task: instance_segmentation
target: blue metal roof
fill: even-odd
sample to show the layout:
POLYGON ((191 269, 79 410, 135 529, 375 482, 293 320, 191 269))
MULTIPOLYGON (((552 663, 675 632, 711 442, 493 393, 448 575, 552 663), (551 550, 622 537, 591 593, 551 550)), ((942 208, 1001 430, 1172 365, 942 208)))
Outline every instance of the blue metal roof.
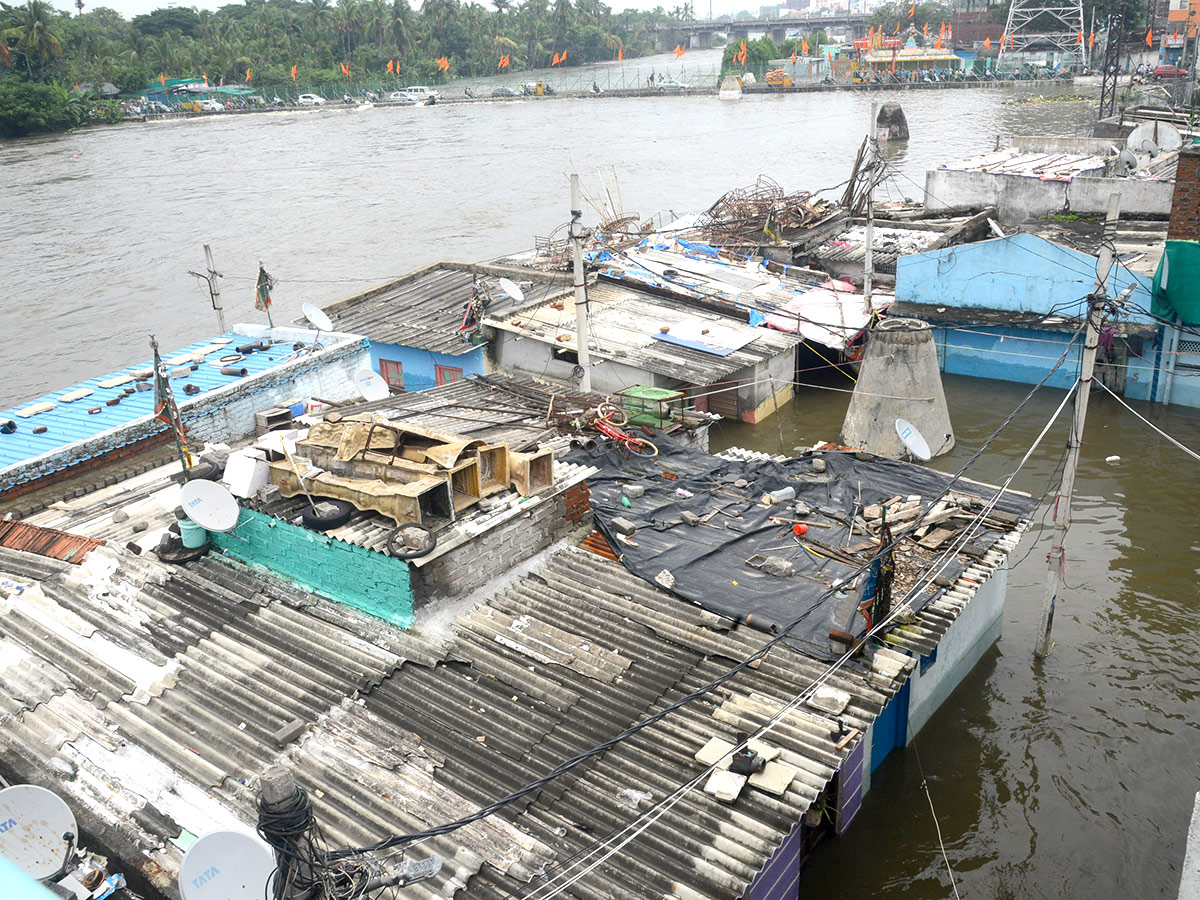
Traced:
MULTIPOLYGON (((11 419, 18 428, 13 434, 0 434, 0 471, 16 464, 48 454, 73 443, 99 435, 154 414, 154 390, 144 390, 125 395, 124 390, 138 385, 136 381, 106 388, 100 383, 152 369, 152 361, 147 361, 58 390, 0 412, 0 419, 11 419), (53 409, 27 417, 18 416, 18 412, 41 403, 54 403, 53 409), (61 399, 83 389, 93 391, 89 395, 70 402, 61 399), (45 433, 33 434, 33 428, 46 426, 45 433), (108 406, 105 401, 121 398, 116 405, 108 406)), ((182 358, 206 349, 205 361, 186 377, 174 377, 169 380, 176 399, 186 420, 188 407, 215 390, 247 379, 221 373, 219 359, 236 353, 236 347, 256 342, 257 338, 231 332, 175 351, 160 354, 170 373, 183 366, 182 358), (197 385, 199 392, 190 396, 183 391, 187 384, 197 385)), ((295 353, 292 342, 275 344, 271 349, 239 354, 242 358, 229 364, 248 370, 247 378, 269 371, 292 359, 295 353)))

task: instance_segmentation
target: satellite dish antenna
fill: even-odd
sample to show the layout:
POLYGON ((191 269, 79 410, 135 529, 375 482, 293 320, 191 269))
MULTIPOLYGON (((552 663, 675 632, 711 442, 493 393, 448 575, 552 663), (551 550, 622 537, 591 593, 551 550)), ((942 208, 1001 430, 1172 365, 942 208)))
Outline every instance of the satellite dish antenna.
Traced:
POLYGON ((498 278, 498 286, 511 298, 519 304, 524 302, 525 298, 524 294, 520 287, 508 278, 498 278))
POLYGON ((319 346, 320 331, 332 332, 334 327, 332 322, 324 311, 312 303, 307 303, 302 305, 302 312, 309 323, 313 325, 317 333, 314 342, 314 350, 319 346))
POLYGON ((902 418, 896 418, 895 427, 899 438, 912 456, 923 461, 928 461, 933 457, 928 443, 914 425, 902 418))
POLYGON ((78 827, 74 816, 67 804, 54 792, 35 785, 21 784, 0 790, 0 855, 6 858, 35 880, 47 878, 58 872, 66 856, 69 841, 63 835, 72 834, 72 844, 78 833, 78 827))
POLYGON ((226 830, 213 832, 200 837, 184 854, 179 871, 179 887, 183 900, 262 900, 269 882, 276 868, 275 856, 271 848, 260 837, 239 831, 226 830))
POLYGON ((385 380, 377 373, 368 369, 363 369, 356 374, 355 383, 359 393, 367 402, 385 399, 390 395, 390 390, 385 380))
POLYGON ((181 493, 181 505, 190 519, 207 531, 219 533, 229 532, 237 526, 241 510, 236 500, 227 489, 215 482, 203 480, 194 480, 184 484, 181 493))
POLYGON ((1120 164, 1124 167, 1125 172, 1129 173, 1134 171, 1138 168, 1139 162, 1137 156, 1128 149, 1122 149, 1118 156, 1120 164))
POLYGON ((1137 152, 1149 153, 1152 159, 1164 152, 1170 152, 1180 149, 1183 143, 1181 134, 1175 127, 1167 123, 1151 122, 1145 122, 1135 127, 1126 140, 1127 149, 1137 152))

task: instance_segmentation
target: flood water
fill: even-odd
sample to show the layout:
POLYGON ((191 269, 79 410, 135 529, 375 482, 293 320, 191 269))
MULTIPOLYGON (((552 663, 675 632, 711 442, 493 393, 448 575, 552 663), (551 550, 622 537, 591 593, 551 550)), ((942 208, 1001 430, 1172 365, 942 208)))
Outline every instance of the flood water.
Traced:
MULTIPOLYGON (((148 357, 150 332, 168 349, 205 338, 217 330, 207 296, 189 272, 203 268, 203 242, 214 246, 228 322, 263 321, 251 306, 258 259, 277 279, 275 321, 294 319, 303 302, 325 303, 441 258, 480 260, 525 248, 568 220, 567 172, 578 170, 594 190, 597 166, 615 165, 626 210, 643 214, 706 208, 723 192, 766 174, 789 190, 827 188, 845 180, 876 95, 817 93, 721 101, 707 97, 481 102, 412 109, 324 110, 146 124, 0 144, 0 333, 6 335, 0 407, 148 357)), ((1037 529, 1022 543, 1011 583, 1004 636, 910 748, 886 761, 851 833, 822 847, 803 882, 805 895, 826 900, 883 896, 940 900, 952 895, 920 780, 923 767, 963 897, 1173 897, 1191 804, 1200 779, 1196 763, 1196 514, 1200 500, 1195 464, 1106 399, 1096 397, 1087 430, 1065 590, 1056 616, 1054 655, 1035 666, 1032 654, 1048 543, 1037 529)), ((950 90, 897 94, 909 118, 912 141, 886 150, 900 177, 888 185, 892 196, 918 196, 926 167, 993 146, 997 133, 1083 133, 1093 108, 1085 104, 1008 105, 1012 91, 950 90)), ((947 377, 946 386, 959 444, 938 467, 956 469, 1026 393, 1020 386, 947 377)), ((781 417, 784 447, 836 436, 849 395, 806 388, 781 417)), ((997 483, 1015 465, 1062 395, 1041 393, 981 459, 972 475, 997 483)), ((1059 427, 1015 483, 1040 497, 1061 457, 1066 429, 1059 427)), ((776 421, 755 429, 726 425, 713 442, 779 450, 776 421)), ((1187 444, 1200 447, 1200 418, 1190 412, 1152 412, 1153 419, 1187 444)))
MULTIPOLYGON (((1051 533, 1047 502, 1013 558, 1003 636, 905 751, 894 752, 877 771, 861 812, 846 836, 824 843, 801 880, 801 898, 843 900, 879 897, 931 900, 953 896, 926 796, 920 786, 924 772, 962 898, 1176 897, 1193 799, 1200 786, 1196 758, 1199 649, 1196 636, 1200 490, 1196 462, 1169 445, 1108 396, 1091 397, 1067 547, 1068 567, 1053 623, 1054 649, 1045 661, 1035 662, 1034 653, 1051 533)), ((1029 391, 1027 386, 947 375, 943 381, 958 444, 934 466, 950 473, 958 470, 1029 391)), ((1056 408, 1064 392, 1043 389, 972 468, 971 477, 997 485, 1014 469, 1056 408)), ((837 436, 849 401, 846 393, 804 388, 782 418, 785 448, 837 436)), ((1037 497, 1057 489, 1070 407, 1012 485, 1037 497)), ((713 442, 713 450, 734 444, 779 453, 779 428, 770 420, 756 428, 723 425, 713 442)), ((1138 404, 1139 411, 1188 446, 1200 448, 1200 415, 1193 411, 1165 412, 1138 404)))

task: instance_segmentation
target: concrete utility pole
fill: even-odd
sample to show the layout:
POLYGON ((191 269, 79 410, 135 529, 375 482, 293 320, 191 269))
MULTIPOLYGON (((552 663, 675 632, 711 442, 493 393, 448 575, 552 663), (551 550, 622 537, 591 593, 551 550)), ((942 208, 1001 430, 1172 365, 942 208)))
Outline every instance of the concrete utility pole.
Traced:
POLYGON ((587 302, 582 252, 583 230, 581 226, 582 206, 580 180, 578 174, 572 174, 570 178, 571 190, 571 220, 569 230, 573 251, 577 350, 578 362, 583 372, 580 388, 585 393, 591 392, 591 378, 588 342, 587 302))
POLYGON ((1048 573, 1039 626, 1039 639, 1035 653, 1038 658, 1046 658, 1052 646, 1051 634, 1057 594, 1061 586, 1066 559, 1065 538, 1071 522, 1071 504, 1094 369, 1103 309, 1107 300, 1106 287, 1113 259, 1113 248, 1120 205, 1120 193, 1111 193, 1098 262, 1095 286, 1089 301, 1089 309, 1081 367, 1081 374, 1074 403, 1074 412, 1061 486, 1055 498, 1055 525, 1052 545, 1048 557, 1048 573))
POLYGON ((868 310, 872 310, 873 252, 873 191, 876 175, 874 167, 876 161, 877 151, 876 141, 877 133, 878 102, 871 102, 871 116, 868 137, 867 171, 868 175, 867 187, 864 262, 863 286, 865 303, 868 310))
MULTIPOLYGON (((276 851, 277 874, 272 880, 274 900, 310 900, 316 896, 316 889, 312 864, 308 854, 310 849, 306 834, 294 835, 287 836, 293 851, 288 857, 276 851)), ((297 786, 292 774, 286 767, 276 765, 266 770, 260 777, 260 796, 262 813, 270 815, 282 815, 292 812, 296 804, 298 795, 297 786)))
POLYGON ((217 314, 220 333, 225 334, 227 330, 221 303, 218 279, 221 277, 216 270, 210 245, 205 243, 204 248, 208 272, 208 285, 213 307, 217 314))

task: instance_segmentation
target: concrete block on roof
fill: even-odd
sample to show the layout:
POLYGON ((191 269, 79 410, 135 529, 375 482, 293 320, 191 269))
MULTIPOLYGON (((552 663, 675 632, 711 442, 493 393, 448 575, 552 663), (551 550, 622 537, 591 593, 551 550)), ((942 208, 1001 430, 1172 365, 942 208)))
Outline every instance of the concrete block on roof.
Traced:
POLYGON ((796 777, 797 771, 794 767, 774 761, 769 761, 762 770, 749 776, 748 782, 752 786, 762 790, 775 796, 782 796, 796 777))
POLYGON ((717 765, 719 769, 728 769, 730 757, 737 745, 717 737, 713 737, 696 753, 694 758, 700 763, 705 766, 717 765))
POLYGON ((750 750, 756 753, 765 760, 769 762, 777 758, 781 752, 780 748, 757 739, 751 739, 747 745, 750 750))
POLYGON ((270 482, 270 470, 267 462, 248 451, 240 451, 230 455, 223 478, 231 493, 236 497, 247 498, 253 497, 257 490, 270 482))
POLYGON ((637 526, 631 521, 622 517, 614 517, 611 521, 611 525, 615 531, 619 534, 627 536, 631 536, 637 534, 637 526))
POLYGON ((714 796, 721 801, 729 803, 736 801, 747 781, 747 777, 725 770, 717 770, 712 773, 705 785, 704 791, 714 796))

